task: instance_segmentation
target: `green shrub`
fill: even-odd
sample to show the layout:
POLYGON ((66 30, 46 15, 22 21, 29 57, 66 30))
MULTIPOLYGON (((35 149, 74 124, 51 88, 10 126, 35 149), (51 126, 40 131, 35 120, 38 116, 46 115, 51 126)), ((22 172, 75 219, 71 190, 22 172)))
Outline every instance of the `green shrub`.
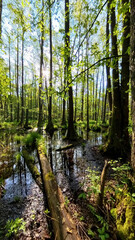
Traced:
POLYGON ((25 226, 26 222, 23 222, 25 221, 21 218, 16 218, 15 220, 11 219, 13 220, 8 220, 5 227, 7 232, 6 235, 6 237, 10 238, 12 235, 17 235, 18 232, 22 230, 23 231, 25 231, 25 226))

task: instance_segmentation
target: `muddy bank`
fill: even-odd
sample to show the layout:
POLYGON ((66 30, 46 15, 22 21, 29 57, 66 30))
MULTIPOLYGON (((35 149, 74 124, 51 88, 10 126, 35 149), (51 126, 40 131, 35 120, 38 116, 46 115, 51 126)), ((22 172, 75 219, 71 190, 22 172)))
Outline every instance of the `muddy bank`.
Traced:
POLYGON ((28 239, 26 240, 50 239, 47 220, 45 212, 44 202, 42 193, 38 186, 34 183, 33 184, 31 188, 31 192, 28 196, 24 197, 14 197, 14 199, 1 199, 0 202, 0 232, 1 234, 0 239, 8 239, 3 235, 7 234, 4 227, 7 221, 7 219, 11 220, 11 219, 15 220, 17 218, 23 218, 23 219, 25 223, 25 232, 19 232, 19 233, 17 237, 13 236, 11 239, 19 239, 17 240, 24 239, 22 240, 28 239))

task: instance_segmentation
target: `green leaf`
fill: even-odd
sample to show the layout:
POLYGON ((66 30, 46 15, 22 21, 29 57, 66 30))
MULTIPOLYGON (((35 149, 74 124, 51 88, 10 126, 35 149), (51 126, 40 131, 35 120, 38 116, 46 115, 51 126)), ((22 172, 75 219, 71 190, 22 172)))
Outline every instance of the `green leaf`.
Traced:
POLYGON ((93 238, 95 235, 95 233, 90 229, 88 229, 88 235, 92 236, 93 238))

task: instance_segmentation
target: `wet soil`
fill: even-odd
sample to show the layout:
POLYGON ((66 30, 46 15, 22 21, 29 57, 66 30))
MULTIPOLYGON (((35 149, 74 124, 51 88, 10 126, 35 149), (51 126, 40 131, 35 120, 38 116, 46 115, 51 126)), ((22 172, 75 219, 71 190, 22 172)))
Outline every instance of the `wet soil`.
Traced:
POLYGON ((48 229, 48 225, 46 216, 44 211, 45 211, 44 203, 43 194, 37 185, 35 183, 32 185, 31 192, 28 196, 20 198, 8 199, 1 199, 0 204, 0 223, 1 229, 0 227, 1 234, 0 239, 7 239, 6 236, 4 237, 5 233, 6 235, 6 230, 4 227, 7 221, 7 219, 11 220, 11 219, 15 220, 17 218, 23 218, 23 219, 25 223, 25 231, 20 231, 18 235, 16 236, 11 236, 11 239, 22 239, 33 240, 42 239, 40 240, 46 239, 50 239, 50 235, 48 229))

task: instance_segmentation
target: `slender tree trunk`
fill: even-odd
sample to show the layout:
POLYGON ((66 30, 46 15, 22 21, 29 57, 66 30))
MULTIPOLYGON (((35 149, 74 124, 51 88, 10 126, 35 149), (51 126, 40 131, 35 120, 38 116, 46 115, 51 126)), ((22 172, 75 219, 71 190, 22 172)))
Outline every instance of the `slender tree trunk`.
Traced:
MULTIPOLYGON (((65 110, 66 106, 66 102, 64 98, 63 99, 63 108, 62 121, 62 125, 65 126, 66 122, 65 110)), ((67 63, 64 63, 64 88, 65 90, 66 80, 66 68, 65 64, 67 63)), ((66 94, 66 93, 67 92, 63 93, 66 94)))
POLYGON ((131 36, 130 41, 130 47, 131 45, 130 54, 130 65, 131 81, 132 97, 132 120, 133 124, 132 135, 132 143, 131 160, 132 166, 134 169, 135 171, 135 0, 131 0, 131 20, 130 27, 131 25, 130 32, 131 36))
MULTIPOLYGON (((78 100, 77 102, 78 88, 78 84, 76 81, 76 85, 75 96, 75 118, 74 119, 76 123, 77 117, 77 104, 78 100)), ((78 51, 78 66, 79 66, 80 56, 80 48, 78 51)), ((81 28, 80 26, 79 33, 79 44, 80 46, 80 42, 81 38, 80 39, 81 32, 81 28)), ((79 67, 77 69, 77 76, 79 72, 79 67)), ((80 22, 80 16, 79 18, 79 24, 80 22)))
MULTIPOLYGON (((123 30, 124 28, 123 36, 122 55, 123 55, 122 59, 122 63, 121 82, 121 103, 122 109, 121 107, 122 115, 122 124, 121 122, 122 130, 122 140, 125 151, 125 155, 129 153, 130 148, 129 137, 128 129, 129 115, 129 100, 128 102, 129 96, 129 56, 128 52, 127 52, 130 45, 130 14, 129 9, 128 7, 126 14, 124 11, 123 22, 123 30)), ((129 0, 122 0, 123 8, 124 6, 129 4, 129 0)))
POLYGON ((11 123, 13 120, 12 107, 13 109, 12 102, 12 90, 11 75, 11 46, 10 48, 11 44, 11 40, 9 35, 9 72, 10 86, 10 119, 11 123))
POLYGON ((83 121, 84 111, 84 88, 85 76, 85 72, 84 74, 84 80, 82 82, 81 97, 81 121, 83 121))
MULTIPOLYGON (((88 133, 90 129, 89 126, 89 70, 87 70, 87 131, 88 133)), ((86 48, 87 63, 87 69, 88 67, 88 60, 89 62, 88 57, 88 49, 89 45, 88 38, 87 36, 87 41, 86 45, 87 43, 86 48)))
POLYGON ((95 88, 94 75, 93 77, 93 85, 92 83, 93 87, 93 90, 92 88, 93 91, 92 90, 93 93, 93 105, 92 103, 93 107, 93 111, 92 114, 93 118, 92 116, 93 120, 95 120, 95 88))
POLYGON ((67 70, 67 82, 69 86, 68 95, 69 93, 69 100, 68 117, 68 127, 67 138, 71 140, 75 139, 77 136, 74 128, 73 119, 73 95, 72 86, 70 86, 71 80, 71 68, 70 51, 70 39, 69 22, 69 0, 65 0, 65 54, 67 70))
MULTIPOLYGON (((84 92, 85 78, 85 73, 83 73, 83 77, 81 89, 81 112, 80 117, 81 121, 83 121, 84 111, 84 92)), ((83 50, 82 52, 82 61, 83 59, 83 50)), ((82 72, 84 70, 83 66, 82 68, 82 72)))
POLYGON ((40 73, 39 88, 39 109, 38 124, 39 129, 42 126, 43 122, 43 104, 42 95, 43 75, 43 54, 44 38, 44 13, 43 15, 44 9, 44 0, 42 0, 42 9, 43 7, 42 14, 41 34, 40 49, 40 73))
POLYGON ((0 0, 0 39, 1 41, 2 28, 2 0, 0 0))
POLYGON ((49 31, 50 35, 50 73, 49 88, 50 88, 49 92, 49 96, 48 111, 48 124, 46 129, 50 134, 51 135, 53 134, 54 130, 54 129, 52 121, 52 92, 51 94, 52 88, 52 19, 51 8, 51 4, 50 0, 49 1, 49 24, 50 24, 49 28, 50 32, 49 31))
POLYGON ((95 99, 95 121, 97 121, 97 98, 98 84, 98 79, 99 73, 97 73, 96 82, 96 86, 95 99))
POLYGON ((17 34, 17 80, 16 87, 17 101, 17 122, 19 122, 19 37, 17 34))
POLYGON ((23 29, 22 38, 22 84, 21 99, 21 126, 23 124, 24 120, 24 31, 23 29))
MULTIPOLYGON (((50 85, 50 91, 52 88, 52 18, 51 11, 51 7, 49 7, 49 14, 50 28, 50 83, 49 81, 50 85)), ((52 122, 52 96, 53 95, 49 94, 49 110, 48 108, 49 112, 49 115, 48 122, 52 122)))
POLYGON ((105 86, 104 70, 104 66, 103 68, 103 72, 102 76, 103 80, 102 91, 102 122, 105 123, 106 121, 106 117, 105 119, 106 115, 106 107, 107 93, 105 86))
POLYGON ((101 119, 101 115, 102 113, 100 104, 101 100, 101 82, 100 80, 100 85, 98 97, 98 101, 97 108, 98 106, 97 113, 98 111, 97 120, 101 119))
MULTIPOLYGON (((107 81, 107 90, 109 105, 110 111, 112 111, 112 95, 111 86, 110 71, 110 60, 107 60, 106 65, 107 81)), ((110 0, 109 0, 108 5, 107 11, 107 15, 106 30, 106 45, 107 57, 109 57, 109 20, 110 4, 110 0)))

